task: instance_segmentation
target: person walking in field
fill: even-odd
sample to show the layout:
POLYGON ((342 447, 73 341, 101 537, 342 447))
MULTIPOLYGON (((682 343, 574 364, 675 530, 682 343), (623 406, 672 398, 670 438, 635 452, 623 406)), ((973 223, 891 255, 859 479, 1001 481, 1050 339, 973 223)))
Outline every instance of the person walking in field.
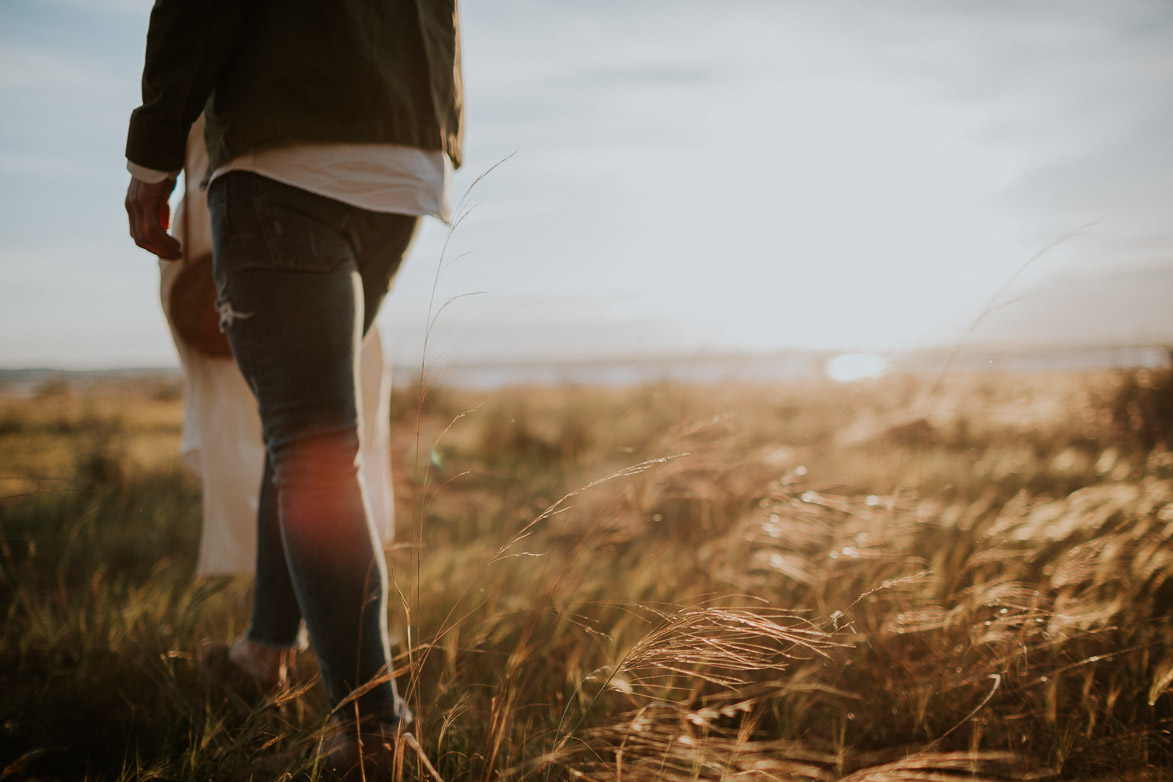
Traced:
MULTIPOLYGON (((183 422, 179 451, 183 461, 200 479, 201 515, 199 548, 195 568, 195 577, 246 576, 251 584, 256 568, 256 515, 265 455, 255 397, 232 359, 226 336, 219 331, 212 266, 211 224, 201 183, 207 173, 202 116, 191 128, 187 145, 182 199, 177 204, 169 232, 181 243, 182 257, 177 261, 159 260, 160 301, 182 370, 183 422)), ((380 330, 376 322, 364 337, 359 361, 362 402, 362 475, 375 528, 384 546, 394 540, 394 497, 390 448, 391 363, 384 355, 380 330)))
POLYGON ((255 597, 248 629, 230 644, 206 643, 199 657, 205 669, 264 688, 280 686, 303 620, 315 652, 338 731, 323 747, 326 762, 338 772, 376 773, 388 767, 396 735, 411 718, 392 678, 387 623, 387 575, 361 474, 359 349, 424 214, 447 219, 450 173, 461 161, 463 110, 456 0, 341 0, 295 3, 272 0, 157 0, 151 13, 142 83, 143 102, 131 115, 126 151, 131 178, 125 203, 135 244, 167 260, 181 257, 181 246, 168 232, 168 198, 184 161, 188 129, 204 112, 217 313, 236 363, 257 400, 265 446, 265 464, 258 511, 255 597))

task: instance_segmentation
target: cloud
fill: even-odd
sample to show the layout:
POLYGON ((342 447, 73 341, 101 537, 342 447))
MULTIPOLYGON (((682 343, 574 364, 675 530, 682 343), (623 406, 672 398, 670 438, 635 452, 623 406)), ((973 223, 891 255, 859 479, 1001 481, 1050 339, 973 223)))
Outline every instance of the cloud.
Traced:
POLYGON ((0 45, 0 90, 57 91, 116 93, 124 90, 124 85, 102 67, 61 52, 4 43, 0 45))
POLYGON ((142 0, 42 0, 48 5, 80 10, 88 12, 94 12, 142 17, 149 9, 142 0))
POLYGON ((167 362, 171 352, 158 298, 158 273, 151 258, 129 244, 97 240, 49 242, 27 249, 0 249, 0 271, 6 283, 0 291, 0 366, 42 365, 109 366, 167 362))
POLYGON ((1096 229, 1055 255, 1082 263, 1102 263, 1106 260, 1145 263, 1172 252, 1166 218, 1173 206, 1173 154, 1168 143, 1173 131, 1173 100, 1167 87, 1173 78, 1173 5, 1151 0, 1122 0, 1112 3, 1044 0, 1030 4, 1001 0, 933 5, 931 14, 919 3, 896 0, 892 3, 863 5, 847 26, 889 75, 928 101, 965 107, 974 113, 981 138, 992 147, 1008 150, 1022 161, 1020 173, 993 201, 1000 210, 1024 223, 1022 240, 1041 246, 1082 224, 1096 222, 1096 229))
POLYGON ((23 154, 8 150, 0 149, 0 170, 8 174, 17 176, 46 177, 61 177, 76 171, 78 161, 75 156, 68 154, 63 155, 23 154))

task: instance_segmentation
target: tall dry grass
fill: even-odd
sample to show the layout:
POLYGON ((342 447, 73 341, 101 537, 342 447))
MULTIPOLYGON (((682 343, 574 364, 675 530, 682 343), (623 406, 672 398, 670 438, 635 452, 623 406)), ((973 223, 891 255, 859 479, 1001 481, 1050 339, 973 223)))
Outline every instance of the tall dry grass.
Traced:
MULTIPOLYGON (((402 398, 395 407, 399 542, 388 554, 395 585, 391 619, 400 685, 417 713, 416 736, 439 776, 448 780, 793 780, 899 782, 975 779, 1163 780, 1172 764, 1173 463, 1160 401, 1164 373, 1121 375, 951 376, 939 385, 906 376, 841 386, 819 383, 773 388, 518 389, 484 394, 431 387, 422 409, 402 398)), ((179 412, 147 415, 150 405, 66 397, 58 402, 6 400, 0 419, 6 498, 0 501, 5 628, 0 643, 0 775, 15 779, 247 779, 274 750, 307 747, 323 726, 324 708, 308 651, 299 662, 300 686, 282 700, 240 714, 202 687, 189 656, 199 637, 238 631, 247 617, 239 583, 191 584, 198 489, 172 459, 135 457, 176 441, 179 412)), ((433 778, 407 750, 402 778, 433 778)))

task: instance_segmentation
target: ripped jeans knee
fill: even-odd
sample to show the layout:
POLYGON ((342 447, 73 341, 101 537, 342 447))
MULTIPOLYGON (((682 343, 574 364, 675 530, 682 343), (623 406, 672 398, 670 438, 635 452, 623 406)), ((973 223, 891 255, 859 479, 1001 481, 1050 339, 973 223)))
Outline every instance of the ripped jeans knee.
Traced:
POLYGON ((249 319, 255 315, 251 312, 239 312, 235 310, 227 299, 223 283, 217 279, 217 297, 214 306, 219 317, 218 326, 220 333, 225 334, 236 319, 249 319))

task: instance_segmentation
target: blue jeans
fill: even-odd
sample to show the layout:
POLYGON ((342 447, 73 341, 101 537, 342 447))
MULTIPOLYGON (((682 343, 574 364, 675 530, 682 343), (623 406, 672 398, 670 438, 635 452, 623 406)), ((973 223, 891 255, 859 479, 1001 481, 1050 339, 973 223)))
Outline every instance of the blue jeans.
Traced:
POLYGON ((257 399, 266 450, 266 460, 258 513, 258 549, 254 605, 247 637, 258 644, 278 648, 293 647, 304 618, 330 703, 336 707, 358 688, 381 676, 383 680, 356 699, 360 715, 390 727, 407 714, 389 672, 386 565, 372 522, 360 469, 361 403, 358 362, 361 340, 372 322, 413 237, 419 218, 364 210, 250 173, 237 171, 218 177, 207 191, 213 231, 217 307, 236 362, 257 399))

